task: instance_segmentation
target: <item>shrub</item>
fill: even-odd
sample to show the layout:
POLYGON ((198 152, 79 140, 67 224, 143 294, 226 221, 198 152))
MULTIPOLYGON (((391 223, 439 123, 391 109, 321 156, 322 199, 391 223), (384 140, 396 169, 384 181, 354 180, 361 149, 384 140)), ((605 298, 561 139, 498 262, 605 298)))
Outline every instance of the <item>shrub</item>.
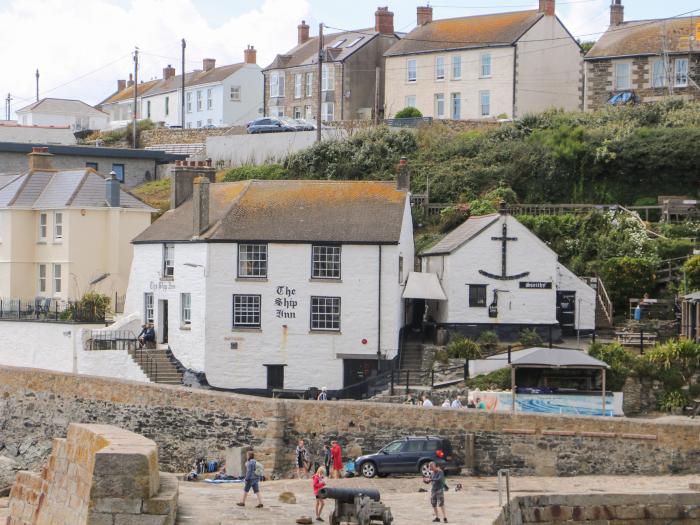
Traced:
POLYGON ((527 347, 531 347, 540 346, 542 343, 542 339, 538 333, 535 329, 530 329, 526 328, 520 331, 519 341, 523 346, 527 347))
POLYGON ((284 179, 287 173, 283 166, 279 164, 264 164, 260 165, 245 165, 233 168, 227 171, 223 177, 222 182, 230 182, 253 179, 266 180, 275 180, 284 179))
POLYGON ((628 376, 632 375, 636 367, 637 357, 633 354, 617 343, 607 344, 594 343, 589 348, 588 352, 590 356, 600 360, 608 364, 610 368, 606 373, 606 387, 610 390, 617 391, 621 390, 628 376))
POLYGON ((470 215, 470 206, 467 204, 460 204, 443 209, 440 214, 440 230, 442 233, 446 233, 452 230, 467 220, 470 215))
POLYGON ((395 114, 395 118, 419 118, 423 116, 421 112, 417 108, 413 107, 406 107, 399 111, 395 114))
POLYGON ((490 350, 494 350, 498 346, 499 342, 499 338, 496 332, 491 330, 487 330, 482 332, 477 340, 481 347, 490 350))
POLYGON ((640 297, 653 288, 655 281, 655 262, 647 258, 629 257, 613 257, 602 262, 599 269, 599 273, 609 292, 610 297, 618 311, 627 311, 629 298, 640 297))
POLYGON ((490 389, 501 390, 511 390, 511 368, 503 368, 490 373, 474 377, 467 380, 467 385, 469 389, 490 390, 490 389))
POLYGON ((685 262, 683 267, 689 290, 692 291, 700 289, 700 255, 692 257, 685 262))
POLYGON ((663 260, 667 259, 680 258, 693 254, 694 243, 690 240, 684 239, 668 239, 660 238, 655 241, 655 244, 659 258, 663 260))
POLYGON ((479 345, 471 339, 453 335, 452 339, 448 344, 446 349, 449 357, 463 359, 479 359, 483 356, 479 345))
POLYGON ((673 390, 665 393, 658 401, 658 409, 664 411, 670 412, 674 410, 681 409, 687 405, 690 401, 688 394, 682 390, 673 390))

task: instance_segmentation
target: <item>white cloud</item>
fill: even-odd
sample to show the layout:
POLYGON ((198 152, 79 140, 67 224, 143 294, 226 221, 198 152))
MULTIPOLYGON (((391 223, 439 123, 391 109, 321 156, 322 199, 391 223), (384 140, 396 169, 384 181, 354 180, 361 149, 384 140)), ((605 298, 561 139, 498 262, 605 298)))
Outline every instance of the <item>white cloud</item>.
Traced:
POLYGON ((559 13, 563 22, 571 33, 576 36, 583 35, 579 38, 583 41, 592 41, 597 40, 602 32, 606 30, 609 22, 609 0, 595 0, 587 2, 574 3, 563 5, 559 13))
POLYGON ((139 79, 160 77, 164 66, 170 63, 180 72, 180 42, 183 37, 187 40, 187 71, 201 67, 201 59, 207 57, 216 58, 219 65, 243 61, 243 49, 250 43, 258 49, 258 63, 264 67, 277 55, 296 44, 296 26, 300 18, 309 17, 309 0, 265 0, 259 8, 250 10, 227 20, 218 20, 214 28, 197 10, 195 0, 135 0, 124 8, 107 0, 85 0, 79 3, 72 0, 13 0, 4 7, 0 3, 0 45, 3 68, 0 77, 0 93, 3 99, 9 91, 15 99, 12 104, 13 111, 34 101, 35 69, 40 69, 40 96, 75 98, 95 104, 115 91, 117 78, 126 78, 133 69, 132 52, 136 45, 141 50, 139 79), (51 89, 99 69, 94 73, 57 89, 51 89))

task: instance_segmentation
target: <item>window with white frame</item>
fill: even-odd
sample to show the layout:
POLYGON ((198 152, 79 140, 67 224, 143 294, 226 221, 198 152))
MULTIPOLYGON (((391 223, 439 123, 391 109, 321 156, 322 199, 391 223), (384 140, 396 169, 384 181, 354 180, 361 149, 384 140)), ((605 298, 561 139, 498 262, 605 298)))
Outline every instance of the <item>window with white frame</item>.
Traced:
POLYGON ((414 95, 409 95, 405 97, 405 107, 416 107, 416 96, 414 95))
POLYGON ((457 80, 461 79, 462 71, 462 59, 461 55, 452 55, 452 79, 457 80))
POLYGON ((481 91, 479 94, 480 116, 490 116, 491 112, 490 101, 490 91, 481 91))
POLYGON ((321 245, 312 245, 312 278, 323 279, 341 279, 341 246, 321 245))
POLYGON ((294 77, 294 99, 298 99, 302 97, 302 75, 301 73, 297 73, 294 77))
POLYGON ((322 67, 322 91, 330 91, 334 90, 335 86, 335 68, 333 64, 324 64, 322 67))
POLYGON ((480 57, 480 78, 486 78, 491 77, 492 72, 491 63, 491 53, 482 53, 480 57))
POLYGON ((39 230, 38 232, 40 241, 45 241, 47 237, 47 213, 41 213, 39 217, 39 230))
POLYGON ((212 91, 214 91, 210 88, 208 88, 207 91, 207 109, 209 110, 213 109, 213 95, 212 91))
POLYGON ((46 291, 47 268, 46 264, 38 264, 38 289, 39 293, 45 293, 46 291))
POLYGON ((658 88, 666 86, 666 66, 665 61, 662 59, 653 62, 652 67, 652 82, 651 84, 653 88, 658 88))
POLYGON ((445 76, 445 63, 444 56, 437 56, 435 62, 435 76, 436 80, 444 80, 445 76))
POLYGON ((163 249, 162 278, 170 278, 174 277, 174 244, 164 244, 163 249))
POLYGON ((241 86, 230 86, 230 101, 240 101, 241 99, 241 86))
POLYGON ((186 109, 187 113, 191 113, 192 111, 192 93, 187 91, 186 96, 186 109))
POLYGON ((193 127, 192 122, 187 122, 186 127, 190 129, 193 127))
POLYGON ((181 293, 181 326, 191 326, 191 293, 181 293))
POLYGON ((620 90, 626 90, 630 89, 631 85, 631 63, 616 63, 614 67, 614 89, 619 91, 620 90))
POLYGON ((408 59, 407 62, 407 82, 416 82, 417 78, 417 61, 414 59, 408 59))
POLYGON ((62 212, 54 212, 54 240, 63 240, 63 216, 62 212))
POLYGON ((436 118, 444 118, 445 114, 445 110, 444 95, 443 93, 435 94, 435 114, 436 118))
POLYGON ((295 106, 293 109, 293 115, 295 119, 299 119, 303 118, 303 114, 302 107, 300 106, 295 106))
POLYGON ((284 72, 275 71, 270 74, 270 97, 284 97, 284 72))
POLYGON ((245 278, 267 278, 268 249, 267 244, 250 244, 242 243, 238 245, 238 277, 245 278))
POLYGON ((461 120, 461 93, 451 93, 450 97, 451 113, 451 119, 456 120, 461 120))
POLYGON ((259 328, 261 325, 261 295, 241 295, 237 294, 233 296, 233 328, 259 328))
POLYGON ((154 323, 154 294, 150 292, 144 294, 144 323, 154 323))
POLYGON ((208 120, 207 118, 207 126, 212 126, 213 124, 213 119, 209 118, 208 120))
POLYGON ((360 36, 351 41, 351 42, 345 47, 350 48, 354 46, 359 42, 364 39, 364 36, 360 36))
POLYGON ((311 296, 311 321, 310 325, 311 330, 328 331, 340 331, 341 326, 340 322, 341 302, 341 297, 319 297, 311 296))
POLYGON ((203 104, 202 91, 197 89, 196 94, 196 103, 197 111, 201 111, 203 108, 203 104))
POLYGON ((200 120, 199 119, 196 123, 196 127, 199 128, 203 127, 202 126, 202 121, 200 120))
POLYGON ((307 72, 306 75, 306 91, 305 95, 306 97, 310 97, 312 96, 313 88, 313 73, 311 72, 307 72))
POLYGON ((322 105, 322 121, 334 121, 334 102, 324 102, 322 105))
POLYGON ((62 293, 62 268, 60 264, 53 264, 53 293, 62 293))
POLYGON ((686 87, 688 84, 688 58, 677 58, 675 61, 675 81, 674 83, 675 87, 686 87))

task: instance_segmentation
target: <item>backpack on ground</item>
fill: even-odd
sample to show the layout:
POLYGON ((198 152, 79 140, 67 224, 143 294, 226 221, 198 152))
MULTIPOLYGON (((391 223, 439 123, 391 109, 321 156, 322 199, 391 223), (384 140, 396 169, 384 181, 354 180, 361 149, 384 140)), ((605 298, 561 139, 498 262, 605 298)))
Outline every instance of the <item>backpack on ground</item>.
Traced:
POLYGON ((264 475, 264 468, 263 464, 256 460, 255 462, 255 466, 254 470, 255 474, 258 478, 262 478, 264 475))

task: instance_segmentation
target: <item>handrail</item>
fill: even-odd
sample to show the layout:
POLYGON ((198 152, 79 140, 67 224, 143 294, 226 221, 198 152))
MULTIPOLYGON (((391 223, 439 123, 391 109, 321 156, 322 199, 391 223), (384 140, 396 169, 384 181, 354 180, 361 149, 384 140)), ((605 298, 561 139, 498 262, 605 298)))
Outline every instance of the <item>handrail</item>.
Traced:
POLYGON ((89 351, 110 350, 131 350, 137 346, 138 341, 134 334, 131 330, 89 330, 89 337, 85 340, 84 349, 89 351))

